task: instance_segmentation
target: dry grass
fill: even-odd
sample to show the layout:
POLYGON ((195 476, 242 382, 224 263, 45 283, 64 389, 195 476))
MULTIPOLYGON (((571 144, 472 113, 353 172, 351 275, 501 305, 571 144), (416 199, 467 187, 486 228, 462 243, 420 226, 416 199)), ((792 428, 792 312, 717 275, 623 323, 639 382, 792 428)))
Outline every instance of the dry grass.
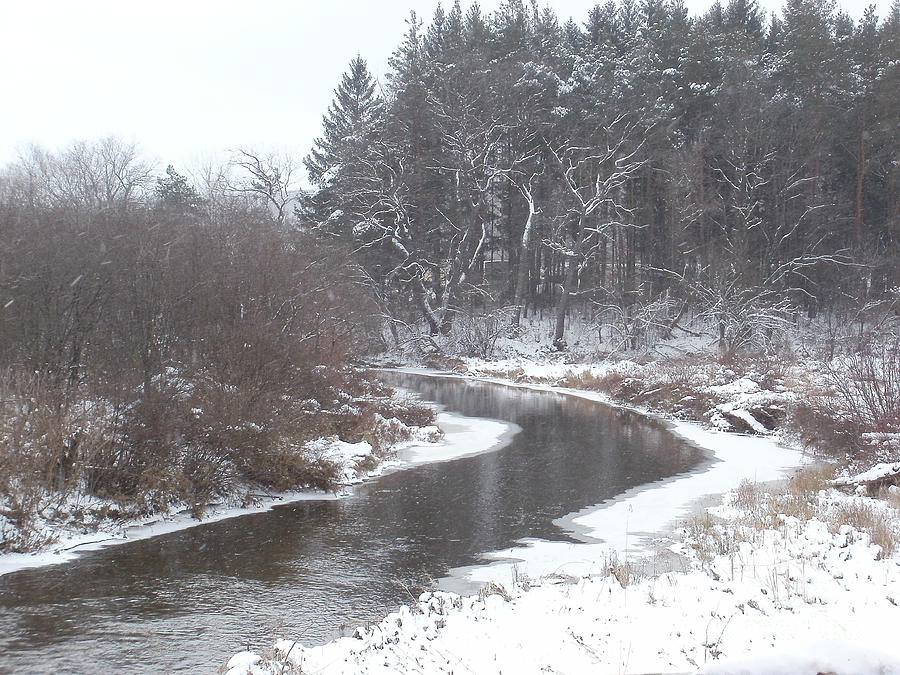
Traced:
POLYGON ((665 412, 684 419, 703 420, 709 411, 718 401, 715 395, 703 389, 710 383, 697 376, 697 365, 674 362, 652 373, 636 374, 613 370, 601 375, 595 375, 587 371, 576 373, 570 372, 558 383, 562 386, 605 393, 614 400, 632 405, 638 405, 665 412))
POLYGON ((723 527, 722 523, 707 511, 703 512, 692 517, 684 524, 690 542, 702 563, 709 563, 718 555, 728 554, 735 550, 738 542, 735 538, 734 529, 723 527))
POLYGON ((763 518, 763 522, 774 523, 780 521, 782 516, 796 518, 801 521, 807 521, 814 517, 816 513, 815 505, 808 496, 794 493, 789 490, 783 493, 772 495, 766 504, 766 509, 763 518))
POLYGON ((806 467, 797 472, 789 479, 787 488, 790 493, 799 496, 810 498, 819 492, 829 487, 831 481, 835 476, 837 466, 830 464, 817 464, 817 465, 806 467))
POLYGON ((641 580, 642 576, 633 565, 626 560, 624 561, 619 560, 616 554, 612 553, 606 561, 604 568, 606 575, 614 577, 623 589, 641 580))
POLYGON ((490 581, 480 588, 478 594, 479 599, 483 601, 488 597, 492 595, 499 595, 503 600, 508 602, 512 600, 510 593, 506 590, 504 586, 496 582, 490 581))
POLYGON ((787 516, 803 522, 816 518, 827 523, 833 534, 845 524, 868 534, 872 542, 881 548, 880 557, 890 556, 900 548, 900 489, 883 488, 877 496, 889 506, 885 508, 878 503, 860 499, 846 502, 832 508, 819 500, 819 493, 828 488, 835 473, 835 467, 830 465, 815 465, 799 471, 780 488, 768 493, 763 485, 745 480, 733 491, 730 504, 742 513, 735 522, 725 523, 705 511, 691 518, 684 525, 688 540, 703 563, 711 562, 717 555, 734 555, 742 541, 757 541, 764 530, 781 529, 787 516))
POLYGON ((623 381, 627 377, 622 373, 614 371, 599 376, 595 375, 589 371, 583 371, 579 372, 567 371, 559 383, 562 386, 576 389, 596 391, 612 395, 616 394, 619 390, 623 381))
POLYGON ((877 498, 886 502, 895 510, 900 511, 900 487, 892 486, 881 487, 876 496, 877 498))
POLYGON ((867 503, 854 501, 839 506, 831 515, 828 521, 832 532, 836 532, 844 525, 849 525, 868 534, 872 543, 878 545, 881 549, 880 558, 890 556, 900 546, 900 533, 896 524, 897 519, 900 514, 893 510, 887 511, 867 503))
POLYGON ((758 483, 745 479, 738 486, 733 492, 732 504, 737 508, 747 511, 753 511, 759 509, 763 493, 761 487, 758 483))
POLYGON ((829 481, 833 478, 835 469, 829 465, 819 465, 804 468, 794 474, 783 487, 770 493, 766 492, 763 486, 757 483, 745 480, 734 490, 732 504, 744 512, 742 523, 755 530, 763 530, 777 527, 784 517, 792 517, 802 521, 809 520, 817 514, 816 495, 829 486, 829 481))

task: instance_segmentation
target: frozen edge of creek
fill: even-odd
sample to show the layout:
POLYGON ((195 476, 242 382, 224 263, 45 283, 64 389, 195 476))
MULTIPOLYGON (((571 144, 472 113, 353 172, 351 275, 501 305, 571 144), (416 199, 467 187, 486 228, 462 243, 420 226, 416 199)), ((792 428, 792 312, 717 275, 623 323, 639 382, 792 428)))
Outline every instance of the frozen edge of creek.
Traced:
POLYGON ((506 585, 524 576, 535 578, 552 574, 562 574, 578 577, 599 573, 613 555, 621 559, 653 556, 657 551, 651 543, 689 517, 703 498, 728 492, 745 480, 765 482, 783 479, 788 472, 803 465, 807 460, 801 451, 783 446, 771 437, 749 436, 703 428, 698 423, 670 420, 642 409, 617 403, 602 393, 531 383, 521 383, 499 378, 442 373, 428 369, 398 368, 398 372, 435 377, 465 379, 536 391, 544 391, 576 397, 636 412, 664 423, 672 433, 703 451, 708 458, 693 470, 651 483, 637 486, 611 499, 559 518, 553 522, 580 541, 573 542, 523 538, 519 546, 483 554, 486 563, 454 569, 441 585, 448 590, 467 593, 490 581, 506 585))
POLYGON ((77 559, 81 553, 150 538, 235 517, 266 511, 278 506, 301 501, 336 500, 351 495, 354 486, 387 473, 429 463, 438 463, 498 450, 508 445, 513 436, 521 430, 518 425, 498 420, 466 416, 445 411, 441 405, 438 409, 437 424, 444 432, 444 437, 438 443, 415 440, 403 442, 395 447, 396 458, 386 460, 363 478, 340 487, 337 493, 314 490, 265 493, 255 505, 246 507, 210 506, 201 520, 192 517, 187 510, 164 514, 157 514, 141 521, 128 521, 119 524, 113 529, 102 529, 87 534, 62 536, 51 548, 32 553, 9 553, 0 555, 0 576, 25 569, 66 563, 77 559))
MULTIPOLYGON (((441 591, 427 592, 376 624, 358 628, 353 635, 310 648, 286 638, 260 653, 248 651, 235 654, 225 667, 229 675, 270 675, 299 672, 343 675, 410 672, 451 673, 558 672, 701 672, 718 675, 848 673, 900 673, 900 657, 893 645, 897 613, 896 557, 878 560, 878 547, 847 525, 834 535, 821 520, 804 523, 791 517, 757 543, 742 542, 738 557, 718 554, 709 564, 713 574, 700 568, 689 547, 649 541, 653 533, 665 536, 679 518, 705 507, 699 500, 729 492, 743 480, 771 481, 806 462, 802 452, 779 446, 772 438, 743 436, 703 428, 694 423, 674 422, 640 409, 616 404, 599 393, 408 368, 401 372, 438 377, 454 377, 574 396, 629 409, 663 421, 673 433, 702 450, 707 458, 693 470, 636 489, 554 521, 584 541, 580 544, 527 539, 512 548, 485 556, 494 563, 453 570, 457 581, 516 580, 509 593, 491 586, 469 597, 441 591), (672 554, 686 555, 686 568, 624 583, 613 575, 589 575, 619 552, 648 557, 662 545, 672 554)), ((838 493, 827 497, 841 502, 854 500, 838 493)))

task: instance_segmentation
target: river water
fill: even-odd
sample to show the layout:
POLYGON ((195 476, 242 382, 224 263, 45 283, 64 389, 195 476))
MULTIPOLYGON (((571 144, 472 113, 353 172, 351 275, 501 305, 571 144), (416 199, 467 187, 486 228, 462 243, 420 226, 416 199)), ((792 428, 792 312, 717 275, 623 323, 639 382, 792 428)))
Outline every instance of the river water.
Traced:
POLYGON ((387 379, 461 414, 512 421, 522 429, 506 447, 494 452, 393 472, 358 487, 346 499, 296 502, 257 513, 84 554, 73 562, 0 576, 0 673, 120 673, 213 672, 237 650, 267 648, 275 638, 290 637, 312 645, 349 633, 352 626, 376 621, 455 568, 479 562, 479 554, 509 547, 523 537, 564 540, 569 537, 551 521, 637 486, 689 470, 702 460, 701 453, 668 432, 663 425, 631 412, 572 397, 457 379, 391 374, 387 379))

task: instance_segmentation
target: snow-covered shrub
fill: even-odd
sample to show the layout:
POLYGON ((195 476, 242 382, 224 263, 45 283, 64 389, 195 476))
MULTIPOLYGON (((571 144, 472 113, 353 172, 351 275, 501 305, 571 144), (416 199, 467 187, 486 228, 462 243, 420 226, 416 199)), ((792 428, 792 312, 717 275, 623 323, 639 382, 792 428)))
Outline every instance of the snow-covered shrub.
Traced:
POLYGON ((486 359, 493 357, 498 340, 502 337, 511 335, 517 327, 511 324, 515 307, 503 307, 489 312, 481 313, 461 313, 457 316, 455 329, 452 335, 455 342, 449 353, 486 359))
POLYGON ((844 526, 849 525, 868 534, 872 543, 878 545, 881 549, 881 557, 889 557, 900 545, 900 527, 898 523, 899 513, 892 509, 880 508, 870 501, 855 500, 839 505, 831 514, 829 524, 832 531, 837 532, 844 526))
POLYGON ((58 520, 68 516, 63 507, 70 496, 87 489, 90 477, 86 469, 100 460, 115 445, 116 435, 112 406, 106 401, 81 398, 71 392, 67 394, 50 388, 38 375, 10 371, 0 372, 0 521, 0 552, 26 550, 41 544, 44 536, 35 530, 37 516, 58 520))
POLYGON ((900 341, 895 338, 891 341, 873 342, 850 354, 827 363, 823 373, 811 384, 807 396, 796 405, 792 415, 793 429, 803 443, 825 453, 837 456, 846 455, 861 464, 900 460, 900 341))

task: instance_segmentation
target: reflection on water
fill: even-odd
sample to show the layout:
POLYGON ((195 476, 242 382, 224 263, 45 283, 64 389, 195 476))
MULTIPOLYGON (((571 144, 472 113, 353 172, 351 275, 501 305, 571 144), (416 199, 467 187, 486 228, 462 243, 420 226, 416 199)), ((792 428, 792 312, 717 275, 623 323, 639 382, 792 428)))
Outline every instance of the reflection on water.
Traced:
POLYGON ((631 487, 689 469, 702 458, 659 425, 627 411, 561 395, 458 380, 391 374, 386 378, 462 414, 514 421, 523 429, 508 446, 496 452, 395 472, 357 488, 352 496, 338 501, 306 501, 83 555, 77 562, 0 576, 0 673, 51 671, 56 673, 212 671, 233 652, 249 646, 262 649, 278 637, 298 637, 309 645, 339 636, 342 626, 377 620, 452 568, 477 562, 479 553, 506 548, 522 537, 565 539, 567 535, 552 524, 555 518, 607 499, 631 487))

